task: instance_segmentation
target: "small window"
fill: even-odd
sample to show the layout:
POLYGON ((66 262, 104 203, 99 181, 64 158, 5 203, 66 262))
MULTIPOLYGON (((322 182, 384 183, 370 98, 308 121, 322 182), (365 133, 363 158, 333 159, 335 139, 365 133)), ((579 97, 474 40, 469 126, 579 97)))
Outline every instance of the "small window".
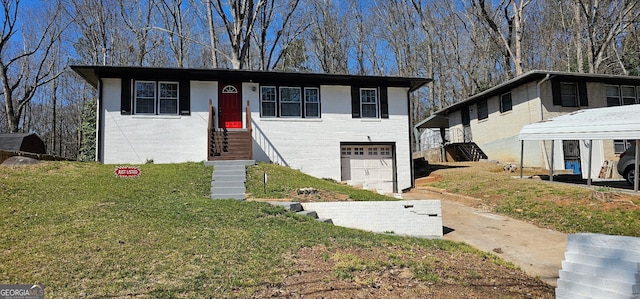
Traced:
POLYGON ((512 99, 510 91, 509 93, 503 94, 500 98, 500 109, 501 113, 512 110, 512 99))
POLYGON ((159 89, 159 114, 178 114, 178 84, 170 82, 159 82, 159 89))
POLYGON ((350 156, 351 154, 351 148, 349 147, 343 147, 341 153, 342 156, 350 156))
POLYGON ((319 88, 304 88, 305 94, 305 117, 311 118, 315 118, 320 117, 319 96, 319 88))
POLYGON ((484 100, 477 103, 477 114, 478 120, 488 119, 488 109, 487 102, 488 101, 484 100))
POLYGON ((368 147, 368 155, 378 155, 378 148, 374 147, 370 147, 369 149, 368 147))
POLYGON ((560 82, 560 90, 561 102, 563 107, 578 107, 578 94, 577 87, 576 83, 572 82, 560 82))
POLYGON ((280 115, 284 117, 301 117, 301 89, 297 87, 280 87, 280 108, 281 110, 280 115))
POLYGON ((616 154, 620 154, 626 151, 629 147, 633 145, 631 140, 614 140, 614 153, 616 154))
POLYGON ((356 155, 364 155, 364 148, 362 147, 355 147, 354 150, 353 154, 356 155))
POLYGON ((373 88, 360 88, 361 110, 361 114, 363 118, 377 118, 378 116, 377 93, 377 89, 373 88))
POLYGON ((623 86, 621 87, 622 93, 622 104, 625 105, 631 105, 636 104, 636 98, 635 87, 633 86, 623 86))
POLYGON ((155 97, 156 83, 149 81, 135 81, 135 109, 134 114, 155 114, 155 97))
POLYGON ((380 148, 380 155, 385 156, 390 156, 391 154, 391 148, 389 147, 384 147, 380 148))
POLYGON ((261 111, 263 117, 276 117, 276 88, 272 86, 261 86, 261 111))
POLYGON ((619 86, 609 85, 607 86, 606 87, 606 97, 607 105, 608 107, 615 106, 620 106, 621 104, 620 97, 620 93, 619 86))

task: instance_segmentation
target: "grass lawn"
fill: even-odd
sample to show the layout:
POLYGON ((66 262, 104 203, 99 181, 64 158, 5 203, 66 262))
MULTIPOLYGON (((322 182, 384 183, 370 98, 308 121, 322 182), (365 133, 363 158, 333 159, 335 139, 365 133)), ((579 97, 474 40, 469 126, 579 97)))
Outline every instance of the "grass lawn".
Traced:
MULTIPOLYGON (((504 173, 501 165, 488 162, 463 162, 459 163, 447 163, 429 166, 434 170, 431 175, 440 179, 427 185, 448 191, 481 199, 478 203, 488 207, 495 212, 532 222, 540 226, 550 228, 566 233, 587 232, 640 237, 640 196, 618 192, 611 188, 601 187, 586 188, 581 186, 530 179, 513 178, 516 174, 504 173)), ((527 175, 546 174, 544 170, 527 169, 527 175)))
MULTIPOLYGON (((534 281, 493 255, 481 252, 463 244, 439 240, 416 239, 369 233, 334 226, 291 213, 265 203, 228 200, 213 201, 209 197, 212 169, 199 163, 163 165, 141 165, 142 176, 133 178, 120 178, 113 176, 114 166, 91 163, 47 162, 36 165, 0 168, 0 284, 44 284, 47 298, 74 298, 129 297, 162 298, 249 297, 268 288, 280 285, 284 278, 300 272, 292 262, 300 248, 328 248, 322 254, 324 262, 336 261, 335 272, 319 281, 352 280, 370 264, 377 265, 376 271, 407 270, 414 285, 443 288, 444 292, 456 294, 473 293, 478 287, 495 292, 496 274, 504 271, 504 285, 513 286, 514 276, 522 286, 524 281, 534 281), (343 248, 376 249, 387 262, 374 262, 342 252, 343 248), (439 252, 439 258, 424 258, 439 252), (448 261, 464 263, 453 267, 448 261), (393 248, 390 254, 381 248, 393 248), (469 260, 478 264, 472 269, 469 260)), ((291 187, 348 188, 325 180, 308 181, 307 177, 278 179, 279 171, 263 165, 253 172, 269 171, 270 179, 274 183, 265 196, 281 196, 291 187)), ((354 199, 367 198, 359 191, 346 191, 354 199)), ((369 285, 375 283, 377 277, 364 280, 369 285)), ((505 287, 506 294, 518 294, 505 287)), ((254 185, 251 192, 258 194, 254 185)))

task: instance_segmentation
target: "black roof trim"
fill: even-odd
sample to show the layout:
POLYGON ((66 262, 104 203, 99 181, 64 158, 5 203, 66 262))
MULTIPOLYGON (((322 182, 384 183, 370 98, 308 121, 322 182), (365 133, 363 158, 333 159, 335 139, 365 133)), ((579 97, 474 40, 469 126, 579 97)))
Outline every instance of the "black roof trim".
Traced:
POLYGON ((174 68, 129 67, 75 65, 70 68, 96 88, 100 78, 145 77, 162 78, 187 78, 191 80, 212 81, 231 81, 254 82, 265 84, 270 84, 286 82, 290 84, 315 85, 382 85, 390 87, 408 87, 410 91, 414 91, 422 87, 432 80, 427 78, 411 77, 345 75, 310 73, 299 73, 268 71, 220 69, 198 69, 174 68))
POLYGON ((565 72, 533 70, 484 91, 471 96, 462 101, 453 104, 437 111, 433 114, 445 115, 464 107, 469 106, 487 98, 505 93, 520 85, 534 81, 542 80, 548 77, 550 79, 582 82, 600 82, 608 84, 625 85, 640 85, 640 77, 636 76, 609 75, 603 74, 593 74, 565 72))

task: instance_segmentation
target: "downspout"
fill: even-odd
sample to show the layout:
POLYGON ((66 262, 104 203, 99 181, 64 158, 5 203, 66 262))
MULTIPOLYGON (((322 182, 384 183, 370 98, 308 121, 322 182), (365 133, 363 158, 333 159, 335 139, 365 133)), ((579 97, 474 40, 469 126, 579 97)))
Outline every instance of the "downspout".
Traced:
MULTIPOLYGON (((540 107, 539 108, 539 121, 543 121, 543 105, 541 95, 540 86, 545 82, 552 78, 551 74, 546 74, 546 76, 536 84, 537 98, 539 102, 540 107)), ((553 165, 549 165, 549 161, 547 152, 544 140, 540 141, 542 148, 542 152, 544 161, 546 162, 549 167, 549 169, 553 169, 553 165)), ((552 139, 552 143, 554 142, 552 139)))

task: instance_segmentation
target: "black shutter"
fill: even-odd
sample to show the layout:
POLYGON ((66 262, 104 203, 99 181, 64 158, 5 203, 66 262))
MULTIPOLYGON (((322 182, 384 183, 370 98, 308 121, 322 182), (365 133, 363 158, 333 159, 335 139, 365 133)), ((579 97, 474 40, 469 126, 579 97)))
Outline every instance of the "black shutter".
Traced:
POLYGON ((578 85, 579 105, 580 106, 588 106, 588 96, 587 91, 586 82, 578 82, 577 85, 578 85))
POLYGON ((560 82, 556 80, 552 80, 551 82, 552 86, 552 93, 553 101, 553 105, 562 105, 561 93, 560 82))
POLYGON ((182 115, 190 115, 190 80, 183 80, 179 81, 179 114, 182 115))
POLYGON ((359 87, 355 86, 351 86, 351 90, 352 118, 359 118, 361 117, 360 110, 360 94, 359 87))
POLYGON ((388 104, 388 92, 387 87, 381 87, 380 90, 380 104, 381 118, 389 118, 389 112, 388 114, 389 109, 388 104))
POLYGON ((125 78, 127 77, 121 79, 121 115, 131 115, 132 113, 132 95, 131 88, 132 82, 131 78, 125 78))

